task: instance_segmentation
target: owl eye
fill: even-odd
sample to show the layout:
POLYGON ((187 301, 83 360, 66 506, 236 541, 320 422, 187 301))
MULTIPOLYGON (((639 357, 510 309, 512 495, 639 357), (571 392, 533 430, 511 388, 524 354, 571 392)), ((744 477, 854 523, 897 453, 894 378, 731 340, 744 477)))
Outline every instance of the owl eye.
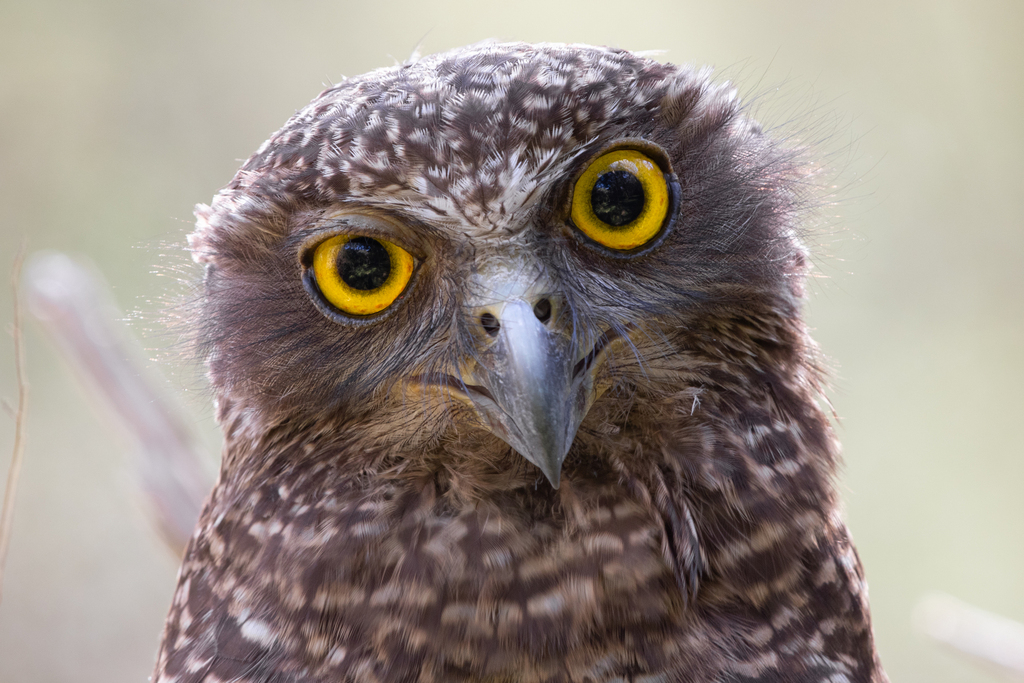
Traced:
POLYGON ((574 189, 570 214, 573 224, 588 237, 605 247, 622 251, 634 249, 648 243, 662 230, 669 207, 669 192, 665 174, 653 160, 639 151, 626 149, 606 153, 591 163, 577 181, 574 189))
POLYGON ((343 313, 356 316, 370 315, 386 309, 402 294, 411 279, 415 265, 414 257, 404 249, 389 241, 365 236, 337 235, 326 240, 315 248, 312 261, 313 274, 317 288, 328 302, 343 313))

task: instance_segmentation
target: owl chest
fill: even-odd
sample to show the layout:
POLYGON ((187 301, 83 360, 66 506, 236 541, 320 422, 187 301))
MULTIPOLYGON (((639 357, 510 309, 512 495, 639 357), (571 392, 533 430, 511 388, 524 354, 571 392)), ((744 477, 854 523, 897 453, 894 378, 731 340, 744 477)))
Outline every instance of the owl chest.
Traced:
POLYGON ((493 510, 448 516, 425 513, 352 529, 334 557, 321 556, 321 582, 314 594, 312 618, 324 640, 343 647, 350 657, 366 657, 368 661, 406 662, 419 671, 442 671, 440 680, 458 680, 453 672, 464 669, 476 676, 496 676, 495 680, 559 680, 555 670, 543 675, 540 669, 566 667, 571 660, 581 673, 609 664, 609 646, 628 662, 648 658, 648 645, 679 629, 683 613, 681 593, 663 553, 660 528, 635 505, 621 503, 593 510, 572 526, 552 519, 526 521, 493 510), (501 678, 526 668, 537 673, 523 678, 501 678))

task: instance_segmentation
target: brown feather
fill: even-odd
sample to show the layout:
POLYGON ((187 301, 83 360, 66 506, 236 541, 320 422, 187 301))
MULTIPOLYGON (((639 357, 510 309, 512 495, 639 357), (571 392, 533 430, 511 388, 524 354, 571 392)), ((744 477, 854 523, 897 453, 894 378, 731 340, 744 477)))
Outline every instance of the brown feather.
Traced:
POLYGON ((800 317, 806 257, 799 240, 805 162, 745 118, 732 91, 700 72, 604 48, 512 44, 471 47, 347 80, 323 93, 262 146, 209 207, 200 207, 191 249, 205 268, 205 295, 194 320, 198 344, 209 366, 225 438, 222 472, 186 553, 153 681, 480 681, 509 683, 723 681, 886 681, 873 646, 864 578, 838 509, 833 481, 839 449, 822 409, 819 355, 800 317), (605 391, 589 411, 562 466, 562 487, 553 490, 539 470, 483 427, 470 409, 421 377, 458 377, 473 348, 472 273, 514 252, 535 259, 554 282, 579 340, 597 328, 616 331, 600 376, 605 391), (660 242, 636 258, 612 258, 581 241, 564 219, 573 177, 594 152, 623 139, 664 151, 680 188, 676 213, 660 242), (377 321, 347 325, 323 315, 302 287, 299 253, 305 242, 337 224, 339 208, 392 217, 424 259, 405 296, 377 321))

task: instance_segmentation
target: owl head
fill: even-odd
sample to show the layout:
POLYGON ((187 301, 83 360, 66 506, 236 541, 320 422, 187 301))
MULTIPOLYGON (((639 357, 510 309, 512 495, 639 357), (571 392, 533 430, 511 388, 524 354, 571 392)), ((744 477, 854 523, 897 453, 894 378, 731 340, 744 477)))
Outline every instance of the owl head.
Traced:
POLYGON ((731 88, 711 82, 708 72, 664 64, 621 50, 569 45, 485 44, 441 54, 346 80, 324 91, 263 144, 209 206, 199 206, 190 245, 195 259, 205 266, 204 288, 194 323, 230 439, 269 433, 348 433, 357 451, 408 462, 437 453, 466 452, 458 467, 511 469, 559 485, 561 477, 598 468, 602 440, 639 414, 656 420, 665 403, 696 405, 703 391, 757 364, 792 362, 806 342, 798 319, 805 259, 795 231, 800 163, 745 117, 731 88))

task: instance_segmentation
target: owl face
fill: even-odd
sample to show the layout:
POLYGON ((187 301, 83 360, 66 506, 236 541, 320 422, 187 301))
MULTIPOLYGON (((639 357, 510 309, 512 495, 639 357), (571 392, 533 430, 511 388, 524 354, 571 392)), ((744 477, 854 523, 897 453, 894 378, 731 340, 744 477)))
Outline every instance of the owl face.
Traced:
POLYGON ((573 46, 485 45, 367 74, 326 90, 263 145, 209 207, 201 206, 190 247, 207 272, 198 329, 220 400, 242 407, 259 429, 284 421, 335 428, 358 423, 365 448, 429 448, 459 440, 478 440, 478 454, 511 448, 537 467, 556 488, 572 445, 599 438, 599 425, 638 402, 652 403, 686 385, 697 372, 742 354, 749 330, 731 340, 718 322, 745 318, 770 337, 771 320, 789 320, 797 310, 803 254, 792 232, 791 160, 741 115, 729 89, 710 84, 707 75, 614 50, 573 46))

